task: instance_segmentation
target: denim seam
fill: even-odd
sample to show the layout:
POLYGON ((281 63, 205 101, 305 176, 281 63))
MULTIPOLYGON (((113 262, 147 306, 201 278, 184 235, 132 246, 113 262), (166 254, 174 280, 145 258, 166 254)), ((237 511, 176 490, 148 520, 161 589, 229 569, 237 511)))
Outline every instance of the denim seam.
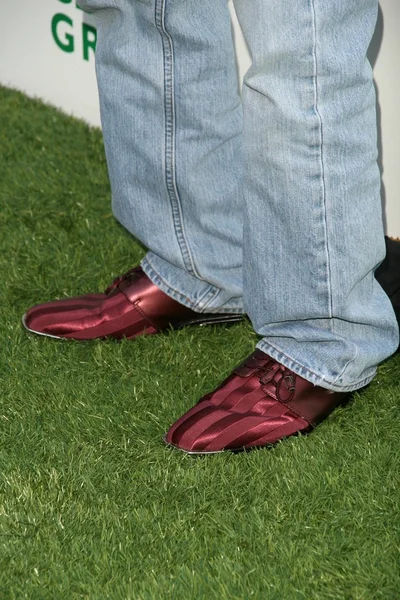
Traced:
MULTIPOLYGON (((319 66, 317 55, 317 22, 315 4, 315 0, 311 0, 310 4, 312 16, 313 38, 313 51, 314 71, 313 76, 314 98, 314 110, 319 123, 319 141, 320 153, 321 183, 323 219, 326 261, 326 279, 328 295, 328 302, 329 306, 328 310, 329 318, 332 319, 333 315, 332 283, 331 262, 329 247, 329 239, 328 230, 326 182, 325 171, 324 146, 324 133, 322 116, 319 110, 318 70, 319 66)), ((334 320, 330 322, 332 333, 334 330, 334 320)))
POLYGON ((312 376, 307 379, 315 385, 322 385, 324 382, 336 389, 334 390, 350 392, 355 391, 363 387, 372 381, 376 374, 376 369, 373 376, 364 378, 364 379, 356 382, 350 386, 341 386, 336 384, 338 377, 335 377, 334 381, 329 381, 324 377, 318 374, 309 368, 304 366, 268 341, 262 340, 257 345, 257 347, 268 354, 270 354, 269 349, 272 349, 278 356, 274 357, 271 353, 271 357, 280 362, 280 356, 288 360, 290 364, 285 365, 288 369, 294 370, 292 366, 296 366, 300 372, 298 374, 304 377, 301 373, 305 373, 312 376))
POLYGON ((165 126, 165 179, 167 191, 171 205, 173 222, 176 236, 184 264, 187 271, 198 278, 201 279, 196 270, 184 229, 182 209, 181 203, 177 187, 176 176, 176 164, 175 160, 176 144, 175 102, 174 87, 174 51, 172 38, 166 28, 165 17, 166 0, 156 0, 155 5, 155 23, 161 37, 163 51, 164 73, 164 104, 165 126))
POLYGON ((202 309, 205 313, 211 302, 215 301, 221 293, 221 289, 219 288, 214 288, 215 294, 212 296, 203 304, 202 309))

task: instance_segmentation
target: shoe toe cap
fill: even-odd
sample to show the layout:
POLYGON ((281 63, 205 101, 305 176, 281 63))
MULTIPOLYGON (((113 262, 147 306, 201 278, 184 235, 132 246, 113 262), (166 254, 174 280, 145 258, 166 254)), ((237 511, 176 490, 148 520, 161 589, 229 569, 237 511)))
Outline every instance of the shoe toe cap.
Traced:
POLYGON ((103 294, 93 294, 76 298, 62 300, 58 300, 34 306, 27 311, 22 319, 24 327, 29 331, 40 335, 44 335, 49 337, 60 338, 78 335, 83 336, 88 324, 87 320, 89 315, 93 318, 94 313, 105 297, 103 294))
POLYGON ((191 454, 204 454, 221 452, 225 450, 236 451, 254 447, 268 446, 283 438, 300 431, 305 431, 310 425, 304 420, 290 412, 277 416, 264 416, 250 412, 242 413, 235 412, 221 408, 208 401, 203 401, 191 409, 171 426, 164 439, 167 444, 191 454))

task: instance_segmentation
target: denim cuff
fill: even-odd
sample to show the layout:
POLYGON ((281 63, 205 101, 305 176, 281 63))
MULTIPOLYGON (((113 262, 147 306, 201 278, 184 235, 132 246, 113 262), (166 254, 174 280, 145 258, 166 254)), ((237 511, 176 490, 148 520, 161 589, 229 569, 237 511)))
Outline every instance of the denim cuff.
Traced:
POLYGON ((244 310, 242 297, 234 298, 227 292, 207 282, 196 277, 164 260, 151 252, 149 252, 141 262, 141 266, 143 270, 153 283, 167 295, 196 312, 205 313, 245 314, 244 310))

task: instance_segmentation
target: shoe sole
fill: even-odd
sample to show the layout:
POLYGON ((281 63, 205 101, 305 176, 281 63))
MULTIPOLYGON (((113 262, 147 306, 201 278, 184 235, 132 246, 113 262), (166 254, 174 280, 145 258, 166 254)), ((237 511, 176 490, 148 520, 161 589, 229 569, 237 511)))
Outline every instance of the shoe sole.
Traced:
MULTIPOLYGON (((210 316, 203 320, 194 320, 173 326, 174 330, 182 329, 187 326, 197 325, 201 327, 216 324, 226 324, 239 322, 245 319, 247 315, 234 314, 232 315, 219 315, 214 318, 210 316)), ((26 323, 26 312, 22 318, 22 323, 25 329, 31 333, 45 337, 48 337, 53 339, 75 341, 91 341, 95 339, 116 339, 111 336, 107 336, 104 338, 90 338, 86 340, 74 340, 74 338, 69 338, 36 331, 28 327, 26 323)), ((135 339, 136 335, 132 338, 125 338, 128 339, 135 339)), ((168 331, 167 328, 164 332, 168 331)))
POLYGON ((50 337, 50 338, 63 340, 64 339, 69 339, 67 338, 62 338, 62 337, 49 334, 40 332, 37 331, 29 328, 26 323, 26 313, 25 313, 22 318, 22 323, 25 329, 31 333, 35 333, 34 334, 46 337, 50 337))
POLYGON ((209 316, 205 319, 196 319, 174 326, 173 329, 181 329, 187 326, 196 325, 201 326, 205 326, 209 325, 216 324, 232 323, 241 321, 245 319, 247 315, 233 314, 229 314, 225 315, 219 315, 215 317, 209 316))

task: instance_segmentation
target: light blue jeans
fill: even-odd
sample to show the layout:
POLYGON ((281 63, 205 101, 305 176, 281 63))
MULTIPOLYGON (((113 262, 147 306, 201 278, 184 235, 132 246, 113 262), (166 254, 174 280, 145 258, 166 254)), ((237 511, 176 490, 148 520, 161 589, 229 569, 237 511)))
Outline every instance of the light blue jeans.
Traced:
POLYGON ((376 23, 378 0, 235 0, 235 8, 253 59, 240 98, 227 0, 80 0, 81 7, 97 14, 98 41, 96 62, 105 145, 116 218, 150 250, 141 265, 153 282, 169 295, 198 312, 247 312, 256 331, 261 337, 258 347, 309 381, 332 390, 350 391, 366 385, 375 376, 377 364, 391 354, 398 346, 398 330, 391 304, 372 274, 385 253, 381 212, 374 85, 366 54, 376 23))

